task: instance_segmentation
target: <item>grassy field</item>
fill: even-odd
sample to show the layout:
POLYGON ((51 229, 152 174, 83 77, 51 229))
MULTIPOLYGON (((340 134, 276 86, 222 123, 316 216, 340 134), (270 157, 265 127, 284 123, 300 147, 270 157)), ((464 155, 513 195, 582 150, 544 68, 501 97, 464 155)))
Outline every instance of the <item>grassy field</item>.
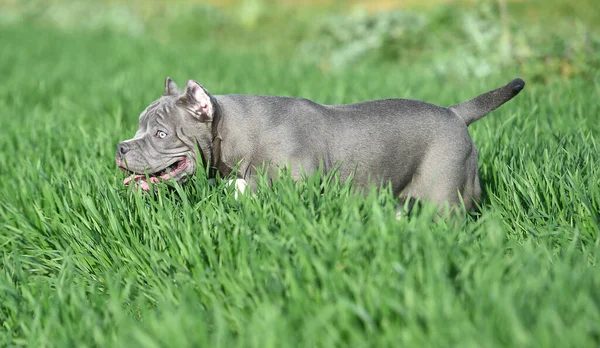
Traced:
POLYGON ((208 36, 194 42, 106 30, 62 30, 53 25, 16 21, 0 26, 0 126, 0 346, 63 347, 283 347, 287 346, 596 347, 600 345, 600 272, 597 265, 600 248, 600 74, 570 60, 571 71, 544 65, 496 66, 484 77, 430 71, 430 61, 362 62, 331 72, 321 66, 266 53, 258 41, 242 48, 208 36), (223 185, 209 186, 202 172, 185 186, 146 196, 122 186, 123 174, 114 165, 115 144, 134 135, 139 112, 162 93, 165 75, 182 85, 189 77, 200 81, 213 93, 250 93, 302 96, 324 103, 344 103, 387 97, 408 97, 445 105, 456 103, 522 76, 528 84, 518 97, 469 128, 480 152, 480 172, 484 193, 482 211, 456 227, 432 222, 430 210, 396 221, 394 197, 384 193, 359 198, 346 186, 329 187, 321 193, 322 183, 312 178, 298 187, 284 178, 272 188, 261 187, 259 194, 236 201, 223 185))

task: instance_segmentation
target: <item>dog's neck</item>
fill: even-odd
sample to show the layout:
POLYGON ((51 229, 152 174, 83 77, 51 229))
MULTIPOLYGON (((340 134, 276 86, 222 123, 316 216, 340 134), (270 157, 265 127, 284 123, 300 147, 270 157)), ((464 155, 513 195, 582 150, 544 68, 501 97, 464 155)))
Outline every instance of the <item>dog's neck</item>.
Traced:
POLYGON ((219 130, 220 126, 223 121, 223 113, 216 99, 211 96, 211 99, 214 106, 214 115, 211 124, 211 138, 204 146, 201 142, 197 140, 200 150, 203 162, 210 167, 207 169, 209 170, 208 174, 211 179, 218 175, 225 176, 231 173, 232 169, 222 161, 221 144, 222 139, 219 130))

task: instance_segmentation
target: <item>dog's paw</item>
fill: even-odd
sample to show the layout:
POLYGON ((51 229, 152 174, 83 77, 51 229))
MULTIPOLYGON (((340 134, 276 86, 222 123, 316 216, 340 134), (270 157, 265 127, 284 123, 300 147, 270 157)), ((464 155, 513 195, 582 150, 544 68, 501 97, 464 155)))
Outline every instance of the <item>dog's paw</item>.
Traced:
POLYGON ((247 184, 246 180, 242 179, 233 179, 228 181, 226 185, 227 185, 228 188, 235 180, 234 195, 234 199, 238 201, 239 193, 243 194, 244 193, 247 186, 247 184))
POLYGON ((397 212, 396 210, 395 219, 398 221, 400 221, 407 218, 408 217, 408 213, 406 211, 402 210, 398 210, 397 212))

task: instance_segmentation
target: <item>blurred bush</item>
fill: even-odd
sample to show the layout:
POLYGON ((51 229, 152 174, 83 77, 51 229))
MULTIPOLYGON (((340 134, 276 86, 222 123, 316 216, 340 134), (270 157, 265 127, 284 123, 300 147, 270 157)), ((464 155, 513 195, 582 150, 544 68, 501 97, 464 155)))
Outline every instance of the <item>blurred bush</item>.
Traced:
POLYGON ((402 57, 404 48, 419 49, 425 37, 428 22, 426 16, 407 11, 396 10, 370 15, 365 9, 359 9, 349 16, 338 14, 330 16, 317 25, 317 29, 312 32, 299 46, 300 55, 308 61, 319 64, 324 67, 335 69, 353 63, 370 55, 374 55, 383 60, 393 60, 402 57))
POLYGON ((338 69, 362 60, 385 62, 396 61, 406 63, 417 60, 429 62, 434 72, 442 75, 451 74, 484 77, 505 66, 518 66, 534 79, 544 80, 550 76, 570 77, 576 75, 590 77, 600 70, 600 34, 576 19, 574 26, 571 20, 557 21, 550 27, 541 23, 523 23, 511 18, 502 1, 481 1, 469 7, 445 5, 425 13, 402 9, 373 13, 357 11, 347 16, 336 14, 323 18, 299 46, 300 56, 307 61, 318 64, 325 69, 338 69))

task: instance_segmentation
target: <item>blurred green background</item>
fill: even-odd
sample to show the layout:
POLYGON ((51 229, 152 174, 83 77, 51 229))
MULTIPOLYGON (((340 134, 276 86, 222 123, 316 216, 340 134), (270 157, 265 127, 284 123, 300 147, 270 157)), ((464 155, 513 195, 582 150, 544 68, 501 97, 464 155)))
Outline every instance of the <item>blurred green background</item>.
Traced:
POLYGON ((600 66, 599 2, 594 0, 529 0, 487 0, 483 1, 411 0, 335 1, 250 0, 198 1, 174 0, 116 1, 2 0, 0 7, 0 25, 26 23, 72 31, 109 31, 135 37, 150 37, 159 44, 178 43, 194 46, 212 44, 226 50, 256 51, 266 56, 286 60, 291 64, 312 64, 323 72, 331 72, 373 64, 414 66, 414 73, 424 78, 439 77, 446 79, 483 78, 504 71, 516 71, 528 82, 548 82, 553 79, 567 79, 574 78, 593 79, 600 66))

